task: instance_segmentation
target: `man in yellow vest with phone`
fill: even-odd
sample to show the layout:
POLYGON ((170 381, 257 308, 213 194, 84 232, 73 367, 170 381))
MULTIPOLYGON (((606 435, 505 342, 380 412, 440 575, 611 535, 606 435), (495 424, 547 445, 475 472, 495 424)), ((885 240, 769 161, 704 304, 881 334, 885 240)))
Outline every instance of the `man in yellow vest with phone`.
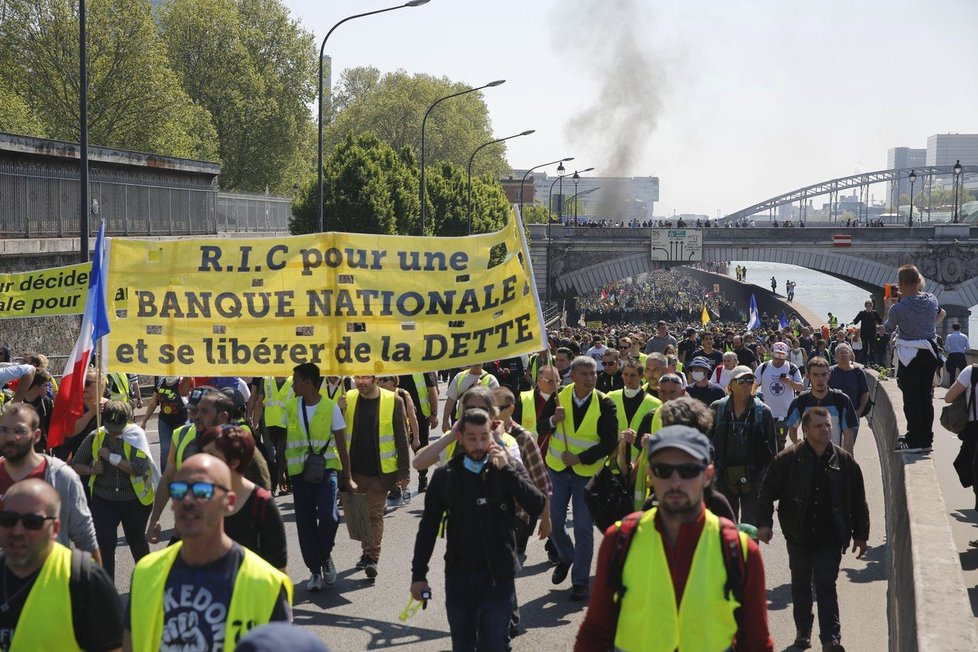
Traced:
POLYGON ((233 650, 240 639, 252 629, 272 621, 291 621, 292 585, 289 578, 251 551, 234 542, 224 531, 224 518, 230 514, 238 497, 231 489, 231 471, 224 462, 208 454, 196 454, 183 464, 169 487, 176 530, 181 540, 175 544, 144 557, 134 569, 124 639, 124 650, 139 652, 155 652, 161 649, 233 650))

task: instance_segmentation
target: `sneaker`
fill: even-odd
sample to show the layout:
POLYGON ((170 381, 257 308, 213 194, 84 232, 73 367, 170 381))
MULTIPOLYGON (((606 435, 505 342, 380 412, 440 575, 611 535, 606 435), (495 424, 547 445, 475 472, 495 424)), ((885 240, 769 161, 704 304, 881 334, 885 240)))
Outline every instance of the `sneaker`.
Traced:
POLYGON ((331 586, 335 585, 337 577, 336 568, 330 555, 327 559, 323 569, 323 575, 322 580, 326 586, 331 586))
POLYGON ((558 562, 553 571, 552 576, 552 583, 555 585, 559 585, 566 579, 570 569, 570 565, 562 562, 558 562))
POLYGON ((810 629, 806 631, 799 630, 796 635, 793 645, 793 647, 799 650, 805 650, 811 648, 811 631, 810 629))
POLYGON ((378 573, 377 563, 375 560, 367 558, 367 563, 364 568, 365 573, 368 579, 373 579, 377 577, 378 573))
POLYGON ((370 559, 365 553, 356 564, 355 567, 358 570, 364 570, 370 562, 370 559))
POLYGON ((412 496, 410 489, 402 489, 401 494, 402 500, 404 504, 410 504, 412 496))
POLYGON ((306 590, 309 592, 318 592, 322 590, 324 585, 323 578, 320 573, 312 573, 309 579, 306 584, 306 590))
POLYGON ((589 594, 588 587, 583 585, 572 585, 570 594, 571 600, 576 601, 582 601, 587 599, 589 594))
POLYGON ((402 493, 400 487, 395 487, 388 493, 388 500, 396 500, 402 498, 402 493))
POLYGON ((560 563, 560 559, 555 546, 549 538, 545 544, 545 549, 548 555, 548 560, 550 564, 555 565, 560 563))
POLYGON ((899 441, 894 449, 895 452, 906 453, 918 453, 923 451, 922 447, 918 447, 911 444, 905 441, 899 441))
POLYGON ((844 647, 839 643, 833 642, 828 643, 822 643, 822 652, 845 652, 844 647))

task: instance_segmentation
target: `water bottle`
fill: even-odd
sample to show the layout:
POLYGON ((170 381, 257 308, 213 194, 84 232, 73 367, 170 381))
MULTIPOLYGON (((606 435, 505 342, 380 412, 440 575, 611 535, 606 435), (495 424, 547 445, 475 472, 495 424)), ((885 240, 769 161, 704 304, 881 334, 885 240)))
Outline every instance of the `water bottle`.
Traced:
POLYGON ((753 525, 745 523, 739 523, 738 526, 738 530, 748 535, 751 539, 758 540, 758 528, 753 525))

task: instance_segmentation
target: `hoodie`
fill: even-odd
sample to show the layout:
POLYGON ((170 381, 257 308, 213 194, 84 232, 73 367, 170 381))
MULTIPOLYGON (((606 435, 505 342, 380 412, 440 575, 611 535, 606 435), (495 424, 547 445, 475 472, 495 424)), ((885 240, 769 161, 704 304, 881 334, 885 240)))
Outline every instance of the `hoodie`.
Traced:
POLYGON ((883 325, 886 332, 891 334, 898 329, 897 338, 903 340, 928 340, 932 341, 936 339, 936 318, 939 311, 938 301, 933 294, 921 292, 917 294, 904 297, 890 308, 883 325))

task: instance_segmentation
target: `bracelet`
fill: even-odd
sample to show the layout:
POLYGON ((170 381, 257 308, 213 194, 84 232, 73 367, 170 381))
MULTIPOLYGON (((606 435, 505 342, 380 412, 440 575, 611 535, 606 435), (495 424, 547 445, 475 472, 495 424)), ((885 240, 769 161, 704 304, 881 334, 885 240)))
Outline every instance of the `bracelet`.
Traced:
POLYGON ((109 461, 112 466, 117 467, 121 463, 122 459, 122 454, 113 453, 109 455, 109 461))

